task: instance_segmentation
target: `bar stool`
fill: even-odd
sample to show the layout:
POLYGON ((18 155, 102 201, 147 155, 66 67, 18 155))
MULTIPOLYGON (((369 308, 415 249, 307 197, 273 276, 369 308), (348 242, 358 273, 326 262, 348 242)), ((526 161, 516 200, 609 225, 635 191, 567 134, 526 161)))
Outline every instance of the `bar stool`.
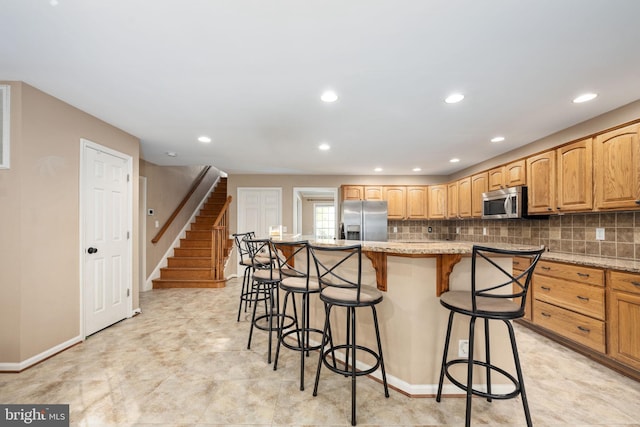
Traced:
POLYGON ((251 256, 252 270, 252 297, 253 309, 247 348, 250 349, 254 327, 268 332, 268 364, 272 359, 272 352, 273 332, 275 331, 279 340, 282 329, 291 327, 295 323, 294 317, 279 311, 279 284, 281 280, 277 263, 277 255, 270 239, 245 239, 251 256), (265 303, 265 314, 257 315, 256 310, 260 301, 265 303))
MULTIPOLYGON (((281 333, 276 350, 273 370, 277 369, 279 354, 281 345, 289 349, 300 352, 300 391, 304 390, 304 373, 305 357, 309 357, 309 352, 320 349, 322 344, 310 345, 310 334, 316 334, 322 337, 322 330, 310 327, 309 313, 310 309, 310 295, 320 293, 320 288, 317 279, 309 277, 310 258, 308 241, 297 241, 293 242, 274 242, 273 244, 278 254, 279 269, 281 276, 280 289, 285 291, 282 313, 287 313, 287 306, 290 298, 292 302, 295 324, 295 328, 281 333), (296 295, 300 295, 301 303, 301 322, 298 316, 296 301, 296 295), (295 335, 295 345, 285 339, 295 335), (302 265, 297 266, 294 261, 296 256, 302 265)), ((279 330, 284 331, 282 323, 279 330)), ((321 343, 324 339, 320 338, 317 342, 321 343)), ((281 322, 286 318, 282 317, 281 322)))
POLYGON ((321 369, 323 365, 332 371, 336 373, 351 377, 351 425, 356 426, 356 377, 371 374, 379 368, 381 369, 385 397, 389 397, 377 315, 375 306, 383 300, 383 294, 376 288, 361 285, 362 255, 361 245, 357 245, 338 247, 325 247, 310 245, 310 251, 316 267, 317 277, 321 287, 320 298, 324 303, 325 311, 325 322, 323 335, 330 338, 323 341, 320 352, 313 395, 317 397, 321 369), (371 307, 377 343, 377 350, 358 345, 356 338, 356 308, 371 307), (346 327, 345 344, 334 345, 331 335, 331 327, 330 316, 333 306, 346 308, 346 327), (370 368, 360 371, 356 371, 357 356, 356 351, 362 351, 372 356, 375 362, 370 368), (335 363, 335 354, 336 350, 343 350, 345 354, 345 361, 344 368, 338 368, 335 363), (348 365, 351 357, 351 366, 348 365))
POLYGON ((245 240, 255 238, 255 232, 247 232, 245 233, 237 233, 232 235, 234 238, 239 260, 239 265, 244 267, 243 278, 237 317, 237 321, 239 322, 243 303, 244 301, 244 311, 247 312, 247 306, 251 301, 252 297, 251 282, 251 267, 252 267, 250 254, 245 240))
POLYGON ((470 426, 472 395, 482 396, 490 402, 494 399, 503 400, 521 395, 527 426, 532 426, 515 336, 511 320, 524 317, 525 301, 535 267, 541 255, 544 251, 544 247, 536 250, 504 250, 474 245, 472 253, 471 291, 449 291, 442 294, 440 298, 441 305, 450 310, 436 401, 440 403, 443 383, 445 376, 455 385, 466 392, 466 415, 465 426, 470 426), (516 370, 517 378, 503 369, 491 363, 489 340, 489 320, 502 320, 507 327, 516 370), (446 359, 450 343, 454 313, 470 317, 468 344, 468 358, 446 359), (503 269, 491 257, 515 256, 530 258, 531 262, 526 270, 517 274, 503 269), (474 331, 475 323, 477 318, 484 319, 485 341, 485 361, 474 359, 474 331), (479 262, 496 268, 503 278, 492 283, 480 283, 476 273, 479 262), (514 390, 508 393, 499 394, 491 392, 491 372, 495 372, 513 382, 514 390), (473 366, 480 366, 486 369, 486 391, 473 389, 473 366), (453 377, 449 370, 453 365, 465 364, 467 368, 466 384, 453 377))

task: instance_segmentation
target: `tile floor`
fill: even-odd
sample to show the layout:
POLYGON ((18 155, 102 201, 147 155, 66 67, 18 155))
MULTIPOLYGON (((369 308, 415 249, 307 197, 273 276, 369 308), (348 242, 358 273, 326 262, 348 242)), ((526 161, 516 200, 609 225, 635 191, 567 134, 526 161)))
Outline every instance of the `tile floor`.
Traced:
MULTIPOLYGON (((238 282, 232 279, 224 289, 183 289, 151 291, 141 294, 142 314, 119 323, 90 337, 86 341, 19 374, 0 374, 0 403, 69 403, 72 426, 150 426, 265 425, 278 426, 301 425, 344 426, 350 424, 350 380, 323 370, 319 393, 315 398, 311 395, 316 358, 312 355, 306 371, 307 385, 305 391, 298 391, 298 354, 284 349, 276 372, 266 362, 266 332, 256 331, 251 351, 246 349, 248 321, 236 322, 238 282)), ((640 384, 605 368, 519 326, 517 332, 533 421, 536 426, 640 426, 640 384)), ((448 398, 437 404, 433 398, 409 398, 392 390, 390 399, 384 399, 382 385, 368 378, 359 378, 358 383, 358 426, 459 426, 464 424, 464 399, 448 398)), ((508 426, 525 426, 520 400, 486 402, 481 399, 473 399, 473 425, 508 426)))

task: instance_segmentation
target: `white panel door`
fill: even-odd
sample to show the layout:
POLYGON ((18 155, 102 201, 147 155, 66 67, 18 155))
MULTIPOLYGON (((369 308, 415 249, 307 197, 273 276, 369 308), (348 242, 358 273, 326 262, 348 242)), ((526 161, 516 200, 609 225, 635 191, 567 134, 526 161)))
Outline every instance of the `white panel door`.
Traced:
POLYGON ((131 304, 130 292, 131 272, 130 235, 128 228, 130 211, 130 188, 128 181, 130 159, 102 151, 85 143, 83 147, 82 217, 83 225, 83 295, 84 335, 87 336, 129 316, 131 304))
POLYGON ((281 211, 282 213, 282 192, 281 188, 238 188, 238 210, 237 233, 255 231, 257 237, 268 237, 269 233, 269 227, 282 224, 281 211))

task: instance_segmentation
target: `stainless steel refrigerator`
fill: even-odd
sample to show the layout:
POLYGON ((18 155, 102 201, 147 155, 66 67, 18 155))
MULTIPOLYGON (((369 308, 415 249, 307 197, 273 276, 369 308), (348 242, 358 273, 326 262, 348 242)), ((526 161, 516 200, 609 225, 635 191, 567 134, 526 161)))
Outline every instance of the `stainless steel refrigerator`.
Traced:
POLYGON ((342 220, 344 232, 344 237, 348 240, 375 241, 387 241, 387 201, 344 201, 342 205, 342 220))

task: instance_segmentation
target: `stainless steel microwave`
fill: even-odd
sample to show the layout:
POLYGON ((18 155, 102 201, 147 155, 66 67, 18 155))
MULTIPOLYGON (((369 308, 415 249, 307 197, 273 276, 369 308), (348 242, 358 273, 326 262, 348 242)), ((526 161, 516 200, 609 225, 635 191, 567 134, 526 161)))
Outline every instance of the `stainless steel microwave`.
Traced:
POLYGON ((527 186, 519 186, 486 192, 482 194, 483 204, 482 219, 506 219, 527 217, 527 186))

